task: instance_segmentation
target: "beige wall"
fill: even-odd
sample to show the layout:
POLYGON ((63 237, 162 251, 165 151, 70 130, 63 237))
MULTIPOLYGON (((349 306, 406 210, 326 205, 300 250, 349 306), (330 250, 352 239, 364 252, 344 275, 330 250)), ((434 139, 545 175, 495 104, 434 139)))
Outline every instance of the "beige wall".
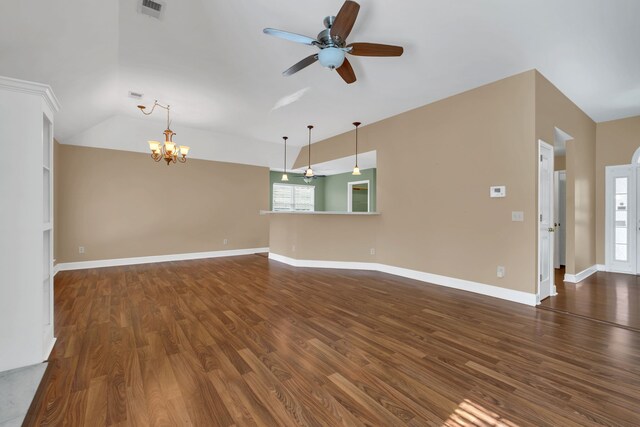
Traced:
POLYGON ((597 203, 596 218, 596 237, 597 245, 596 258, 598 264, 605 264, 605 166, 630 164, 634 153, 640 146, 640 116, 600 123, 597 124, 596 153, 596 199, 597 203))
POLYGON ((536 138, 553 145, 555 128, 560 129, 573 137, 566 145, 567 198, 566 205, 567 216, 566 221, 566 273, 575 274, 596 264, 596 237, 595 154, 596 124, 542 75, 536 71, 535 78, 536 107, 535 112, 536 138))
MULTIPOLYGON (((378 176, 378 209, 382 215, 360 234, 368 239, 376 235, 377 262, 452 277, 533 293, 536 287, 536 208, 535 185, 536 180, 535 107, 535 73, 531 71, 362 127, 359 134, 361 151, 377 150, 378 176), (507 198, 491 200, 488 188, 493 185, 507 185, 507 198), (511 211, 525 211, 525 222, 511 222, 511 211), (498 264, 506 267, 506 277, 500 279, 495 276, 498 264)), ((312 163, 318 163, 353 154, 352 133, 347 133, 312 145, 312 163)), ((310 248, 294 257, 302 259, 326 259, 328 248, 310 248)), ((329 230, 327 219, 321 215, 304 219, 307 229, 329 230)), ((305 147, 296 161, 295 167, 302 167, 307 155, 305 147)), ((359 261, 359 256, 349 255, 359 261)))
POLYGON ((269 209, 268 193, 269 173, 268 168, 191 159, 185 164, 169 165, 155 162, 146 154, 56 144, 55 164, 56 172, 56 262, 68 262, 263 247, 268 247, 268 219, 259 215, 259 209, 269 209), (78 253, 78 246, 84 246, 86 251, 84 255, 78 253), (228 244, 222 245, 226 237, 228 244))
POLYGON ((59 175, 60 156, 61 146, 54 138, 53 145, 53 174, 54 196, 53 200, 54 206, 54 246, 53 248, 54 252, 53 256, 54 260, 54 265, 59 263, 57 256, 60 254, 60 239, 58 235, 61 230, 58 223, 60 202, 59 204, 59 196, 62 190, 61 189, 59 175))
POLYGON ((306 259, 332 261, 367 262, 377 262, 377 256, 371 254, 371 249, 377 247, 377 235, 373 231, 379 226, 380 216, 369 216, 286 214, 270 214, 270 252, 296 259, 306 259), (321 215, 321 226, 318 226, 318 219, 321 215))

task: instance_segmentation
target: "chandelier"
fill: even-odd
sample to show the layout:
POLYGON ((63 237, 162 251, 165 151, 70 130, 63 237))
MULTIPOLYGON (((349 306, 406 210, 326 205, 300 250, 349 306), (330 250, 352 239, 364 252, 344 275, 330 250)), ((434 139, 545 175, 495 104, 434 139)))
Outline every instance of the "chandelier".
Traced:
POLYGON ((186 157, 189 151, 190 147, 182 145, 178 146, 172 141, 172 137, 177 134, 170 129, 170 105, 165 105, 159 104, 156 99, 152 108, 149 112, 145 112, 146 107, 143 105, 138 105, 138 107, 143 114, 148 115, 152 114, 156 107, 164 108, 167 112, 167 127, 164 132, 165 140, 163 144, 157 141, 148 141, 149 147, 151 151, 151 156, 154 161, 158 162, 163 159, 167 162, 167 165, 178 162, 185 163, 186 161, 186 157))

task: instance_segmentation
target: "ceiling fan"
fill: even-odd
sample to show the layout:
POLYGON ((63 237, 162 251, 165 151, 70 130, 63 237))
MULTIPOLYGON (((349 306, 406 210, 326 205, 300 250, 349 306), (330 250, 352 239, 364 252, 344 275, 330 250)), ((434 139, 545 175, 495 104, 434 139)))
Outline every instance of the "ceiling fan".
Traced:
POLYGON ((352 67, 345 55, 347 53, 358 56, 374 56, 381 57, 402 55, 403 47, 372 43, 356 43, 346 44, 346 40, 352 29, 356 20, 360 7, 355 1, 346 0, 336 16, 328 16, 323 20, 325 29, 319 33, 316 39, 306 36, 271 28, 264 28, 263 33, 299 43, 314 46, 320 49, 318 53, 310 55, 283 72, 283 76, 289 76, 318 61, 325 67, 336 70, 346 83, 350 84, 356 81, 356 77, 352 67))

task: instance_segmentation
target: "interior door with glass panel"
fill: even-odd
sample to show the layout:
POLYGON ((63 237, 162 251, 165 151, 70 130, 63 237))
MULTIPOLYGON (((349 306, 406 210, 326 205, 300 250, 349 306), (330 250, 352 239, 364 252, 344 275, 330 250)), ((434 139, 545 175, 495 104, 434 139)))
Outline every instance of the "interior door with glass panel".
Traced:
POLYGON ((608 271, 636 274, 638 265, 636 257, 638 253, 637 246, 638 241, 637 236, 640 226, 637 220, 637 204, 638 198, 636 192, 639 187, 638 182, 638 165, 625 165, 623 166, 610 166, 606 168, 605 239, 606 249, 605 247, 606 267, 608 271))

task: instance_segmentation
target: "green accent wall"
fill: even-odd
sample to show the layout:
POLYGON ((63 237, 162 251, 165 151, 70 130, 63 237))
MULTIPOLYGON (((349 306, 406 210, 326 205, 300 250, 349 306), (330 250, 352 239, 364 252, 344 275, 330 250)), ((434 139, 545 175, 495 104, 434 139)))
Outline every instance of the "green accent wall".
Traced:
POLYGON ((282 172, 270 171, 270 181, 269 196, 270 204, 269 209, 272 210, 273 192, 273 184, 277 183, 301 185, 315 185, 315 211, 347 211, 347 185, 349 182, 369 180, 370 184, 371 212, 376 212, 376 168, 361 170, 361 175, 356 177, 349 172, 341 174, 317 178, 310 184, 306 184, 300 174, 288 173, 289 182, 281 182, 282 172))
POLYGON ((371 212, 376 212, 376 168, 361 170, 361 176, 353 176, 351 172, 325 177, 325 201, 324 206, 327 211, 347 211, 347 184, 350 182, 362 181, 369 180, 370 190, 370 208, 371 212))

